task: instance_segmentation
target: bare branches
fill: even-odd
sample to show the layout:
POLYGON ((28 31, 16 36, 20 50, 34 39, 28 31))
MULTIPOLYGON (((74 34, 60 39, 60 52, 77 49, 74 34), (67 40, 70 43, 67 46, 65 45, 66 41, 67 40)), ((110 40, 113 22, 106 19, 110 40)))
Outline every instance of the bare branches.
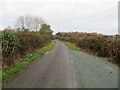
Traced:
POLYGON ((17 19, 16 26, 19 31, 24 31, 26 29, 30 31, 37 31, 35 32, 39 31, 40 28, 43 23, 45 23, 45 22, 41 17, 29 15, 24 15, 26 16, 21 16, 17 19))

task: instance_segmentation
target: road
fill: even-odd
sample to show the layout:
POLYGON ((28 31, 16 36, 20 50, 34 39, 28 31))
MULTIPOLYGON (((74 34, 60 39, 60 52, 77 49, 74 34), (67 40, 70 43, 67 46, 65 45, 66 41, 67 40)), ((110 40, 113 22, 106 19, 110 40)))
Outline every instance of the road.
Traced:
POLYGON ((66 45, 61 42, 56 40, 56 44, 54 48, 50 51, 48 52, 39 59, 34 61, 25 71, 21 73, 4 87, 7 88, 117 88, 118 86, 118 69, 117 65, 112 64, 107 61, 103 60, 101 58, 91 55, 78 51, 68 49, 66 45))
POLYGON ((57 41, 56 40, 56 44, 55 46, 52 50, 47 53, 42 57, 38 60, 36 60, 33 64, 29 66, 27 70, 26 70, 22 73, 16 78, 5 87, 10 88, 71 88, 73 87, 72 82, 72 76, 69 60, 67 46, 62 43, 63 42, 57 41))
POLYGON ((111 63, 107 61, 102 58, 95 56, 87 54, 83 52, 72 50, 70 50, 70 60, 73 66, 73 68, 75 79, 76 82, 75 87, 80 88, 118 88, 118 69, 117 65, 113 64, 111 64, 111 63))

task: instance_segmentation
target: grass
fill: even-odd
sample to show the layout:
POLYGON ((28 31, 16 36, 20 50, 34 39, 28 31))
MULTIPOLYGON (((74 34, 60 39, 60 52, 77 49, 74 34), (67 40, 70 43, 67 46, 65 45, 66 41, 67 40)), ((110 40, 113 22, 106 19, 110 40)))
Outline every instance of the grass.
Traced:
POLYGON ((0 70, 0 84, 2 81, 2 70, 0 70))
POLYGON ((2 82, 4 83, 8 81, 9 80, 19 72, 24 70, 25 66, 26 67, 33 61, 44 54, 51 49, 53 49, 51 48, 55 45, 55 41, 50 42, 48 45, 44 46, 42 49, 35 51, 37 52, 31 53, 29 53, 25 58, 24 57, 22 61, 13 67, 12 68, 11 70, 6 71, 2 73, 2 82))
POLYGON ((75 50, 80 50, 80 48, 76 46, 76 45, 69 42, 62 41, 63 43, 67 45, 70 49, 75 50))

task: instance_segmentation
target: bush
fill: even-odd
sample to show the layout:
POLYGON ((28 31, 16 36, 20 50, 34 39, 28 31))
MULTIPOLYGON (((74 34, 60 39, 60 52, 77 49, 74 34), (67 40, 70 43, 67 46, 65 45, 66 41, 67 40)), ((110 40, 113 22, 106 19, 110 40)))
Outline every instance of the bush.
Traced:
POLYGON ((36 50, 41 48, 45 45, 50 42, 51 38, 50 36, 46 35, 43 36, 42 34, 42 36, 38 34, 26 33, 20 32, 4 31, 2 33, 2 48, 3 48, 2 50, 3 54, 2 52, 3 56, 3 65, 13 65, 16 61, 17 63, 16 59, 17 60, 16 58, 20 58, 26 56, 26 54, 30 52, 34 52, 36 50))
POLYGON ((92 38, 85 38, 82 40, 80 40, 78 46, 81 48, 89 50, 92 52, 97 54, 98 56, 111 58, 115 61, 113 62, 118 62, 118 61, 120 57, 120 40, 116 40, 107 38, 94 37, 92 38))
POLYGON ((2 32, 2 51, 3 61, 3 65, 5 63, 9 63, 9 64, 13 63, 13 59, 11 58, 15 58, 15 55, 18 51, 18 49, 20 45, 19 39, 18 39, 16 34, 13 32, 8 32, 4 31, 6 32, 2 32), (8 59, 9 59, 9 60, 8 61, 8 59))

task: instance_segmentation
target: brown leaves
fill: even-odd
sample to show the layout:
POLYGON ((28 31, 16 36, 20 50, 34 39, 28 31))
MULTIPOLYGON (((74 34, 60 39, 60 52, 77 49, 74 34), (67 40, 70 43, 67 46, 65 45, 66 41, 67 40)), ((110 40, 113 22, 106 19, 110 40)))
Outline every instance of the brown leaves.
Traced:
POLYGON ((17 32, 19 33, 15 32, 17 33, 8 32, 4 32, 6 33, 2 33, 4 37, 2 37, 3 39, 3 45, 2 45, 4 49, 3 50, 2 52, 4 52, 3 55, 3 64, 5 65, 9 65, 14 64, 14 60, 16 60, 16 58, 24 57, 28 52, 32 52, 36 50, 37 49, 41 48, 49 42, 50 42, 51 39, 50 36, 42 36, 38 34, 26 33, 21 32, 23 33, 21 33, 17 32), (16 46, 16 43, 17 41, 17 44, 21 44, 16 46), (4 36, 7 35, 6 37, 4 36), (10 39, 11 37, 12 39, 10 39), (12 42, 10 41, 12 40, 12 42), (13 37, 14 36, 16 37, 13 37), (5 43, 6 42, 8 43, 5 43))

